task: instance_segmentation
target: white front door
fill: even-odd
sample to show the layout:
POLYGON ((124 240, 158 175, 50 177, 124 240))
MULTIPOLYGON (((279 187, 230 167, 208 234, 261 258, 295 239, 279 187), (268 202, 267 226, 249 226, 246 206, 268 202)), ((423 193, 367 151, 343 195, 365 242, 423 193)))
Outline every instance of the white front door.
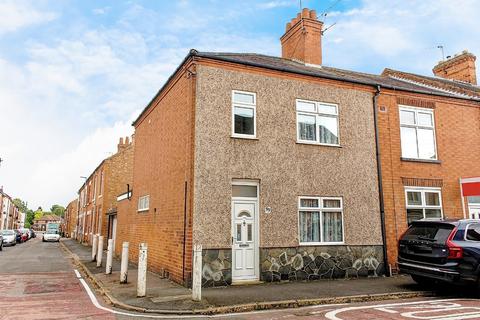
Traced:
POLYGON ((258 280, 257 267, 258 241, 256 220, 257 222, 257 201, 239 200, 232 201, 233 208, 232 213, 232 281, 253 280, 258 280))
POLYGON ((469 207, 469 211, 470 219, 480 219, 480 206, 476 205, 470 205, 469 207))

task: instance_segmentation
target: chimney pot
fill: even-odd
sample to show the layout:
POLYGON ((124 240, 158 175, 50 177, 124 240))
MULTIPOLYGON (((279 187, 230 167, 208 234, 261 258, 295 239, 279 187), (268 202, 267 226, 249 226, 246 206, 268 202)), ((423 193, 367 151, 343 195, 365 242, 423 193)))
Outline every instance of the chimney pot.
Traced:
POLYGON ((309 9, 307 8, 303 8, 302 11, 301 15, 303 19, 304 18, 309 18, 310 16, 309 9))
POLYGON ((305 8, 293 18, 287 26, 285 34, 281 37, 282 51, 282 58, 301 61, 305 63, 320 65, 322 64, 321 39, 322 35, 321 32, 323 23, 315 18, 317 17, 315 10, 311 10, 305 8), (297 23, 302 19, 302 24, 297 23))
POLYGON ((476 85, 477 84, 476 73, 476 67, 475 63, 476 59, 475 55, 472 54, 465 50, 460 54, 455 54, 453 58, 450 58, 444 61, 439 62, 432 70, 435 76, 447 79, 461 81, 476 85))
POLYGON ((290 28, 291 27, 291 23, 289 21, 286 25, 286 30, 287 32, 290 28))

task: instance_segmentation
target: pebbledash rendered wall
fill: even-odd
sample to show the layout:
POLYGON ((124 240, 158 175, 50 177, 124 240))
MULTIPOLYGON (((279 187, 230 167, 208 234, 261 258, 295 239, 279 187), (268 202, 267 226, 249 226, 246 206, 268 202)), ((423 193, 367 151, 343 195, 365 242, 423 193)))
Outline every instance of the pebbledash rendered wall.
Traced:
POLYGON ((259 234, 260 278, 266 281, 375 276, 383 273, 383 257, 377 181, 373 111, 371 91, 351 85, 297 77, 278 73, 243 69, 209 66, 200 63, 197 68, 195 119, 195 133, 193 243, 203 245, 203 286, 231 284, 231 185, 233 179, 254 179, 259 181, 259 234), (337 196, 343 198, 345 244, 328 246, 300 246, 298 235, 298 196, 337 196), (296 140, 296 118, 295 99, 302 99, 339 104, 340 147, 298 144, 296 140), (257 139, 253 140, 231 138, 231 90, 256 92, 257 139), (264 213, 264 207, 271 207, 271 213, 264 213))

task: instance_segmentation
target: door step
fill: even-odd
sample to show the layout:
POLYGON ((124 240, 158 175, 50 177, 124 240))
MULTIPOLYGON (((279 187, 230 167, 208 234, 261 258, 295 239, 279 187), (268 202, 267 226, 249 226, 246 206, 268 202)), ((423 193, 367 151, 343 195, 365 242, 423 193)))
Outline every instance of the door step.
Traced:
POLYGON ((264 281, 256 280, 244 280, 242 281, 238 281, 232 282, 232 286, 252 285, 264 284, 264 281))

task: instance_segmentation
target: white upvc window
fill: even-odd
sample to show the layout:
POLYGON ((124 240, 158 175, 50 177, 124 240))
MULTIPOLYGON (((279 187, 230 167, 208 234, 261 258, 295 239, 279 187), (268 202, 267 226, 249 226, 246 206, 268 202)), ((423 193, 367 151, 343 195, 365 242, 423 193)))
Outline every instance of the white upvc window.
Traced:
POLYGON ((413 187, 405 187, 405 194, 407 214, 407 223, 410 224, 414 221, 427 218, 430 219, 439 219, 443 218, 442 206, 441 189, 439 188, 413 187))
POLYGON ((326 145, 335 146, 339 146, 339 132, 338 109, 338 105, 329 103, 318 102, 296 99, 297 131, 297 142, 302 143, 326 145))
POLYGON ((299 230, 299 241, 300 245, 344 244, 344 239, 343 208, 342 198, 338 197, 319 197, 301 196, 298 200, 299 230))
POLYGON ((400 116, 401 144, 402 158, 432 160, 437 160, 436 141, 435 135, 434 114, 432 109, 410 107, 408 106, 401 106, 399 110, 400 116))
POLYGON ((234 90, 232 92, 232 137, 240 138, 255 139, 256 137, 256 93, 234 90))
POLYGON ((145 211, 149 210, 149 195, 147 195, 139 197, 138 204, 138 212, 145 211))

